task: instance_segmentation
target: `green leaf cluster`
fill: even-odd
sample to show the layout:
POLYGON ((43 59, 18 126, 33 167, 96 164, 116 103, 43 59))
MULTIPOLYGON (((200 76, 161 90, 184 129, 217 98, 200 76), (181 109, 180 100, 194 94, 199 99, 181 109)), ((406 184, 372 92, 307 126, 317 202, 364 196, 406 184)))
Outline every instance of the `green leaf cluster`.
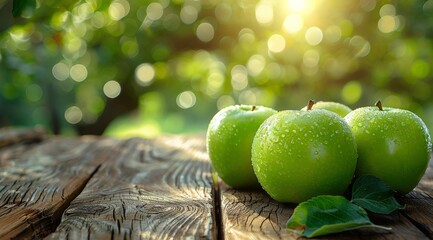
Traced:
POLYGON ((295 233, 309 238, 361 228, 370 227, 388 230, 392 229, 371 223, 366 210, 376 213, 384 214, 388 214, 403 207, 395 200, 393 191, 388 185, 376 177, 370 175, 366 175, 358 178, 354 183, 352 189, 352 200, 350 201, 342 196, 334 196, 324 195, 315 197, 300 204, 296 207, 293 214, 287 222, 287 228, 295 233))
POLYGON ((433 90, 431 82, 433 78, 433 28, 432 1, 421 0, 409 1, 321 1, 271 1, 205 0, 201 1, 179 0, 174 1, 122 0, 102 1, 54 0, 8 0, 0 2, 0 104, 2 108, 0 126, 26 126, 43 125, 50 129, 56 120, 62 128, 62 133, 74 130, 81 134, 94 134, 88 130, 99 128, 99 132, 115 128, 125 132, 141 129, 145 132, 179 133, 192 129, 203 132, 213 113, 226 106, 236 104, 252 104, 269 106, 277 109, 300 109, 308 98, 341 102, 354 108, 371 104, 370 99, 382 99, 386 106, 408 109, 425 119, 429 128, 433 128, 433 90), (154 98, 159 107, 157 113, 150 109, 142 111, 140 99, 154 98), (115 121, 115 117, 123 117, 124 121, 115 121))

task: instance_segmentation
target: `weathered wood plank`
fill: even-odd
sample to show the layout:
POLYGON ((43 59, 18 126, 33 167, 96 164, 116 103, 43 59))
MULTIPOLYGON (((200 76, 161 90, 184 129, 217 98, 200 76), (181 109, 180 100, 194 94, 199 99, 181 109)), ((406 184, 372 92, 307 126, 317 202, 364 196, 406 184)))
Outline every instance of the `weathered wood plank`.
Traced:
POLYGON ((433 155, 431 159, 430 159, 428 168, 425 173, 423 177, 417 187, 417 190, 422 191, 433 197, 433 155))
POLYGON ((428 236, 433 240, 433 198, 425 193, 418 191, 413 191, 400 200, 405 204, 405 208, 404 212, 405 216, 411 220, 414 225, 415 225, 428 236))
POLYGON ((9 154, 2 160, 8 164, 7 168, 1 168, 0 173, 0 239, 21 238, 41 238, 54 230, 57 225, 64 210, 79 193, 97 169, 102 161, 115 157, 116 151, 116 142, 105 140, 96 141, 88 138, 76 139, 64 139, 52 138, 23 153, 18 151, 4 152, 9 154))
POLYGON ((298 236, 290 232, 284 227, 285 223, 293 212, 294 205, 287 205, 274 201, 263 192, 259 191, 239 191, 232 188, 220 181, 219 186, 221 201, 221 215, 224 234, 224 239, 296 239, 298 236))
POLYGON ((73 201, 62 217, 62 221, 55 233, 47 236, 52 239, 187 239, 212 238, 216 235, 212 213, 212 178, 203 139, 198 138, 167 137, 155 140, 133 139, 127 140, 122 147, 122 152, 116 161, 104 163, 99 170, 89 182, 81 194, 73 201))
POLYGON ((34 127, 36 128, 24 128, 20 129, 12 128, 4 128, 0 129, 0 148, 10 145, 25 142, 38 141, 43 140, 46 136, 45 130, 43 128, 39 127, 34 127))
POLYGON ((424 176, 420 182, 415 190, 400 199, 405 205, 405 209, 404 214, 421 230, 428 236, 433 240, 433 157, 429 163, 429 167, 426 172, 424 176))
MULTIPOLYGON (((271 199, 265 192, 259 191, 253 192, 236 190, 220 182, 221 208, 221 212, 225 239, 298 239, 296 235, 289 232, 285 229, 285 224, 293 212, 295 205, 291 204, 281 204, 271 199)), ((331 239, 429 239, 425 234, 431 238, 432 223, 432 199, 418 197, 416 198, 406 199, 406 212, 396 212, 390 215, 375 215, 371 214, 371 220, 376 224, 394 228, 392 232, 385 232, 381 230, 369 229, 361 229, 328 236, 331 239), (417 228, 421 226, 425 226, 426 230, 417 228), (406 216, 410 216, 409 220, 406 216)), ((413 196, 413 193, 407 196, 413 196)), ((325 237, 319 239, 328 239, 325 237)))

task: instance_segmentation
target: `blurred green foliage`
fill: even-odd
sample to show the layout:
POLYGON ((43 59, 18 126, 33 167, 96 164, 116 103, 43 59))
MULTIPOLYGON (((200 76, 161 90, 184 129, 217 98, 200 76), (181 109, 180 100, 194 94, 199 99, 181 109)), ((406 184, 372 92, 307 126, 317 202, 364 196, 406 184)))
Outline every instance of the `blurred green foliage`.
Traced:
POLYGON ((0 125, 30 126, 40 124, 59 133, 103 134, 128 137, 132 135, 153 136, 162 133, 180 133, 204 131, 210 119, 219 109, 232 104, 255 104, 273 107, 278 110, 302 108, 311 99, 342 102, 354 108, 372 104, 379 99, 387 106, 409 109, 417 114, 433 129, 432 65, 433 61, 433 0, 396 1, 368 0, 351 1, 299 0, 156 0, 115 0, 111 1, 93 0, 39 1, 15 0, 0 0, 0 12, 5 20, 0 22, 0 125), (20 16, 15 19, 12 13, 20 16))

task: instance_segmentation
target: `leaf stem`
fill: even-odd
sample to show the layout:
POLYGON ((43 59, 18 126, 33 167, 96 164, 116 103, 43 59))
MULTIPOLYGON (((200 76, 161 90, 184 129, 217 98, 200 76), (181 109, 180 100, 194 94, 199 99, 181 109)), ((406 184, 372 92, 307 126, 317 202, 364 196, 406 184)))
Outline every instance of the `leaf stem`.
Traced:
POLYGON ((392 228, 391 227, 387 227, 379 225, 374 224, 366 227, 372 227, 377 228, 388 231, 392 231, 392 228))

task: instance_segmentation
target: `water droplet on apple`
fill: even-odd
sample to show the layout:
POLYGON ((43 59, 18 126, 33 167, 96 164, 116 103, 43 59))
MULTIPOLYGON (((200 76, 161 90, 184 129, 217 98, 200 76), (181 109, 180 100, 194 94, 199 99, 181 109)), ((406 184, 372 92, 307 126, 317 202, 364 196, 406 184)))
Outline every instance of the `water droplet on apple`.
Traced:
POLYGON ((272 142, 277 143, 279 141, 279 137, 275 135, 271 135, 271 137, 270 138, 272 142))

